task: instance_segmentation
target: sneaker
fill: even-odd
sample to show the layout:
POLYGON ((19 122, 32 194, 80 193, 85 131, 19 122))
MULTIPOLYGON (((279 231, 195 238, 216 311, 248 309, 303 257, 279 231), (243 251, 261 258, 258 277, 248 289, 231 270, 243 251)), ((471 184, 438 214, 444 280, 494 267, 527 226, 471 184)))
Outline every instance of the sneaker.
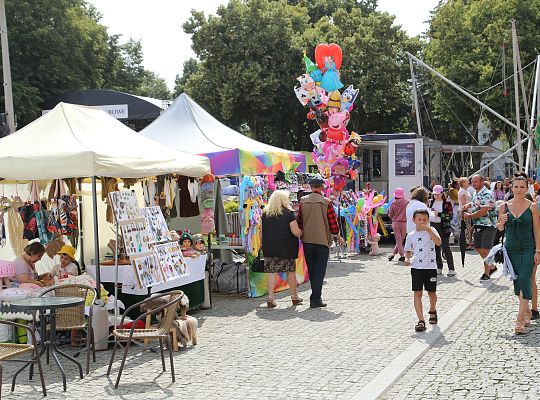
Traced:
POLYGON ((405 257, 404 256, 400 256, 402 257, 399 257, 398 261, 400 262, 404 262, 405 261, 405 257))
POLYGON ((538 310, 533 310, 535 309, 531 310, 531 320, 536 320, 540 319, 540 314, 538 310))
POLYGON ((389 256, 388 259, 390 261, 392 261, 394 259, 395 255, 393 254, 389 256))
POLYGON ((454 270, 449 270, 447 274, 448 277, 453 277, 457 275, 456 271, 454 270))
POLYGON ((484 274, 483 273, 480 279, 480 281, 489 281, 490 279, 490 277, 488 275, 484 274))
POLYGON ((442 269, 437 269, 437 273, 438 275, 442 275, 442 269))
POLYGON ((327 306, 327 303, 325 303, 321 301, 320 301, 316 303, 310 303, 310 308, 322 308, 327 306))

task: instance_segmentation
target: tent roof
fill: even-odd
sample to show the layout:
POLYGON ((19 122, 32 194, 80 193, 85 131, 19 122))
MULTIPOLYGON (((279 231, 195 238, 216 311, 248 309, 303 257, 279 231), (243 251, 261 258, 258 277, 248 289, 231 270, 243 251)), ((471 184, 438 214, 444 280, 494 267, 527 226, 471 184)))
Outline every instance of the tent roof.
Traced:
POLYGON ((190 98, 187 94, 183 93, 161 114, 162 115, 139 133, 166 146, 199 154, 214 153, 236 149, 255 153, 267 152, 300 154, 269 145, 253 140, 221 123, 190 98))
POLYGON ((135 178, 172 173, 177 173, 188 176, 198 177, 210 172, 209 158, 173 150, 141 136, 103 111, 89 107, 60 103, 54 109, 18 131, 0 140, 0 177, 8 179, 44 179, 97 176, 129 178, 135 178))
POLYGON ((127 105, 127 116, 119 119, 138 120, 155 120, 161 113, 171 102, 167 100, 162 100, 125 93, 112 90, 96 89, 85 90, 69 91, 58 96, 46 99, 43 105, 43 110, 49 110, 53 108, 60 102, 91 106, 100 106, 123 105, 127 105))

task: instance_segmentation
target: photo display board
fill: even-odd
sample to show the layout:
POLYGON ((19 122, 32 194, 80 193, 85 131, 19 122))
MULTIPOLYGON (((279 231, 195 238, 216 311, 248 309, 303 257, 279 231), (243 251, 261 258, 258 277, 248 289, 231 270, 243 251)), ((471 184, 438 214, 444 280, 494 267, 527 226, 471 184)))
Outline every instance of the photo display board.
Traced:
POLYGON ((148 228, 150 235, 152 243, 159 243, 171 241, 172 239, 171 235, 164 217, 161 208, 158 206, 154 206, 152 207, 147 207, 141 208, 140 212, 142 216, 146 218, 148 224, 148 228))
POLYGON ((155 245, 154 248, 157 253, 166 281, 189 275, 189 271, 178 242, 164 243, 166 244, 155 245))
POLYGON ((158 257, 156 253, 150 253, 150 254, 135 258, 132 261, 137 277, 141 286, 147 288, 165 282, 165 277, 159 261, 158 257))

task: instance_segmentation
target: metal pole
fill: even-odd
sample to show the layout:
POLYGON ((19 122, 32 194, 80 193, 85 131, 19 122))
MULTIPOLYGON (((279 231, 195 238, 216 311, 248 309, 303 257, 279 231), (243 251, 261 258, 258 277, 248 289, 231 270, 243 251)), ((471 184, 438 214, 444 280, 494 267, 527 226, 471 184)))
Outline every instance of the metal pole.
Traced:
POLYGON ((529 138, 527 137, 510 148, 495 158, 487 164, 486 165, 482 167, 470 176, 469 177, 469 178, 490 166, 498 160, 509 153, 510 153, 516 148, 519 146, 523 145, 529 138))
POLYGON ((412 91, 414 107, 416 116, 418 131, 419 136, 422 136, 421 120, 420 115, 420 111, 418 101, 417 93, 416 80, 414 72, 414 66, 411 58, 409 57, 410 68, 412 85, 412 91))
POLYGON ((96 288, 98 295, 99 300, 101 291, 100 288, 101 287, 100 270, 100 262, 99 245, 98 222, 97 202, 97 198, 96 177, 92 175, 92 196, 93 206, 94 228, 94 243, 95 251, 96 283, 96 288))
POLYGON ((464 95, 501 120, 511 127, 515 129, 519 129, 523 135, 527 135, 527 132, 523 130, 494 110, 473 96, 465 90, 458 85, 453 82, 434 69, 423 62, 416 57, 409 53, 407 53, 410 58, 427 69, 464 95))
MULTIPOLYGON (((516 28, 515 24, 515 20, 511 20, 512 32, 513 58, 514 82, 514 92, 515 106, 516 132, 516 138, 517 142, 521 142, 520 115, 519 83, 517 59, 518 55, 517 38, 516 28)), ((522 169, 523 165, 523 150, 522 146, 518 146, 517 149, 518 160, 519 168, 522 169)))
POLYGON ((7 30, 7 25, 5 9, 5 0, 0 0, 0 33, 2 57, 3 79, 6 119, 8 129, 10 133, 15 132, 15 118, 13 102, 12 86, 11 71, 10 67, 9 50, 7 30))
MULTIPOLYGON (((526 170, 528 174, 531 164, 534 166, 535 153, 533 152, 534 148, 535 133, 534 133, 533 129, 535 126, 535 116, 538 114, 534 112, 538 104, 539 108, 538 109, 540 112, 540 105, 537 101, 537 97, 539 93, 538 87, 540 83, 540 54, 538 57, 537 55, 536 66, 535 81, 533 91, 533 95, 529 123, 529 137, 530 139, 528 144, 526 164, 526 170)), ((538 176, 537 179, 540 179, 538 176)))
POLYGON ((84 239, 83 216, 83 203, 82 186, 82 182, 83 178, 77 178, 79 194, 78 196, 79 210, 79 241, 78 245, 80 252, 81 265, 85 270, 84 251, 84 239))

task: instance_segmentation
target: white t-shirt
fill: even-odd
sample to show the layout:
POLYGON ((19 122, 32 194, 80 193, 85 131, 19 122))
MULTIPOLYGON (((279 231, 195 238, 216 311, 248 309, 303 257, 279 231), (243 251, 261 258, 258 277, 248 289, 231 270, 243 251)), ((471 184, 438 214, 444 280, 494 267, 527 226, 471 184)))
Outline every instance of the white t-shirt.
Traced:
POLYGON ((411 231, 415 230, 416 226, 413 220, 413 216, 414 212, 418 209, 426 209, 431 217, 432 214, 429 208, 426 204, 414 199, 409 202, 409 203, 406 208, 407 232, 411 232, 411 231))
POLYGON ((431 217, 430 221, 434 223, 441 223, 441 217, 436 215, 439 213, 442 213, 443 209, 443 201, 441 200, 437 201, 434 201, 432 207, 435 212, 431 217))
POLYGON ((461 187, 458 192, 458 200, 460 208, 461 209, 466 204, 470 203, 472 200, 472 195, 468 190, 461 187), (463 204, 462 197, 464 194, 466 198, 466 202, 464 203, 463 204))
POLYGON ((60 265, 55 268, 55 272, 57 275, 59 279, 67 278, 69 275, 76 276, 78 275, 78 269, 76 264, 72 263, 70 263, 64 268, 60 265))
POLYGON ((413 256, 411 259, 411 267, 417 269, 437 269, 435 248, 435 244, 431 238, 429 232, 423 231, 420 232, 415 229, 407 234, 404 250, 413 252, 413 256))

